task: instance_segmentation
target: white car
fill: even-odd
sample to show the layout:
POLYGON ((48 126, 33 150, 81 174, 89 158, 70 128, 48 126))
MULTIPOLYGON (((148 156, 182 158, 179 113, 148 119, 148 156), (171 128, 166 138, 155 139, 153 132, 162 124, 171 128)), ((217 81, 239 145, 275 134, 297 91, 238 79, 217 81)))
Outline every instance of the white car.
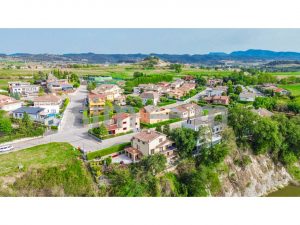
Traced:
POLYGON ((14 149, 13 146, 9 145, 5 145, 7 146, 0 146, 0 152, 5 152, 10 151, 14 149))

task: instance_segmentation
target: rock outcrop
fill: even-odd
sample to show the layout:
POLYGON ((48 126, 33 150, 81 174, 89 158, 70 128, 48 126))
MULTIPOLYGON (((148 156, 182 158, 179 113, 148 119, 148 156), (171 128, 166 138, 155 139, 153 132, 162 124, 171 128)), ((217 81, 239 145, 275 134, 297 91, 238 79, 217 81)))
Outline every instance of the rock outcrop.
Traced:
POLYGON ((257 156, 250 154, 246 154, 247 158, 252 160, 246 165, 242 166, 235 161, 232 157, 228 157, 225 161, 225 163, 228 167, 228 171, 221 176, 220 179, 222 183, 222 190, 219 196, 226 196, 230 197, 239 196, 243 196, 247 197, 254 196, 261 196, 265 195, 270 192, 276 190, 285 186, 289 184, 292 180, 292 178, 283 166, 278 164, 275 164, 271 158, 267 155, 261 155, 257 156))

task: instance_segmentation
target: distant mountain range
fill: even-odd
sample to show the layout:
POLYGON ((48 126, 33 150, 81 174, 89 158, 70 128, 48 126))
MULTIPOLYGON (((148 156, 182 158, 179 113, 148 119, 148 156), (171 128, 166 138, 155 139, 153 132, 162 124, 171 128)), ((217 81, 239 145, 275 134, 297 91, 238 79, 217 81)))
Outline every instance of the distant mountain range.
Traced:
POLYGON ((251 49, 244 51, 236 51, 229 53, 218 52, 214 52, 207 54, 196 54, 192 55, 186 54, 179 55, 173 54, 106 54, 84 53, 72 54, 74 53, 58 55, 52 54, 39 54, 17 53, 8 55, 4 54, 0 54, 0 57, 5 58, 14 58, 22 60, 33 61, 58 61, 75 62, 98 63, 129 63, 138 62, 142 60, 146 57, 150 55, 156 56, 165 61, 173 63, 207 64, 222 64, 226 61, 253 62, 264 61, 264 62, 275 61, 295 61, 300 60, 300 53, 296 52, 278 52, 266 50, 260 50, 251 49))

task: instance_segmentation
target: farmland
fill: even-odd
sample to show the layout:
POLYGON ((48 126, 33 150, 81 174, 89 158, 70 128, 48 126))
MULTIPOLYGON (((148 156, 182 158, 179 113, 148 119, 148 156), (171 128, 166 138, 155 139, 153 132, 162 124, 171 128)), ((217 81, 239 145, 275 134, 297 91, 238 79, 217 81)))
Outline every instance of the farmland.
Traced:
POLYGON ((0 196, 93 196, 96 194, 93 181, 83 162, 79 158, 79 152, 73 149, 72 145, 65 143, 51 143, 33 147, 20 151, 0 155, 0 196))

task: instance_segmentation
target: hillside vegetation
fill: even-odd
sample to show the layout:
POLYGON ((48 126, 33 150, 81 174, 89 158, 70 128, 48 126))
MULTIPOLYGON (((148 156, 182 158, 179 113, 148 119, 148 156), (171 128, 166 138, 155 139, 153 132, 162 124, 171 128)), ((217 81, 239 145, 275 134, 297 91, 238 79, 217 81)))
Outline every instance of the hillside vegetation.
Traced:
POLYGON ((33 147, 20 151, 0 155, 0 196, 83 196, 96 196, 96 190, 93 181, 82 160, 80 160, 78 151, 73 149, 72 145, 65 143, 51 143, 33 147))

